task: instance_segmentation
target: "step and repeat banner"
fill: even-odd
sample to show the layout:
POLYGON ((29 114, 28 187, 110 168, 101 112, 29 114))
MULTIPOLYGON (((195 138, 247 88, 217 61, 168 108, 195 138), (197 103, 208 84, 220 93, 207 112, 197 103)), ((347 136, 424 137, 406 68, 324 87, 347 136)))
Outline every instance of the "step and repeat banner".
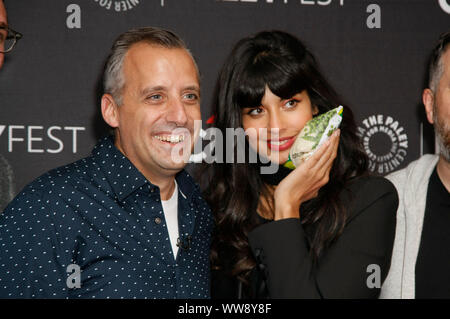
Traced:
POLYGON ((426 86, 428 57, 440 34, 450 30, 450 0, 167 0, 5 0, 10 26, 24 35, 12 52, 6 55, 4 67, 0 72, 0 161, 2 197, 9 191, 15 194, 36 177, 48 170, 87 156, 98 138, 108 132, 99 114, 100 79, 103 65, 113 41, 121 33, 131 28, 146 26, 156 26, 171 29, 183 38, 197 60, 201 74, 203 127, 211 114, 212 95, 219 69, 234 43, 241 38, 260 31, 276 29, 288 31, 301 39, 316 56, 325 75, 355 112, 359 132, 371 161, 370 167, 372 171, 383 175, 403 167, 423 154, 435 152, 433 127, 427 123, 421 100, 422 89, 426 86))

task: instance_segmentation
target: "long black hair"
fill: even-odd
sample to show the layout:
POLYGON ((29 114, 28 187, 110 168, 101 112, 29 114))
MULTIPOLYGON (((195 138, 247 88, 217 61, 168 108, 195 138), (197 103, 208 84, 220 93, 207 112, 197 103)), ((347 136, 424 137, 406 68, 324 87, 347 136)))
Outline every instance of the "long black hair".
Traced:
MULTIPOLYGON (((339 194, 346 186, 351 178, 367 173, 367 159, 356 133, 356 128, 352 111, 345 105, 321 73, 314 57, 298 38, 281 31, 265 31, 238 41, 222 67, 216 86, 213 110, 215 117, 214 126, 225 132, 225 128, 242 128, 242 108, 259 106, 264 95, 266 86, 276 95, 286 100, 300 92, 306 90, 313 106, 321 113, 325 112, 340 105, 344 106, 340 141, 338 153, 331 170, 329 183, 321 188, 317 197, 301 205, 301 222, 305 228, 310 246, 311 257, 316 261, 325 248, 331 244, 341 233, 345 225, 346 217, 345 207, 339 200, 339 194)), ((248 283, 248 276, 256 264, 248 243, 248 233, 261 223, 256 212, 260 196, 271 196, 266 185, 262 179, 257 166, 250 163, 213 163, 202 170, 205 183, 204 195, 213 210, 216 224, 212 247, 211 259, 213 268, 225 270, 232 276, 238 277, 244 284, 248 283)))

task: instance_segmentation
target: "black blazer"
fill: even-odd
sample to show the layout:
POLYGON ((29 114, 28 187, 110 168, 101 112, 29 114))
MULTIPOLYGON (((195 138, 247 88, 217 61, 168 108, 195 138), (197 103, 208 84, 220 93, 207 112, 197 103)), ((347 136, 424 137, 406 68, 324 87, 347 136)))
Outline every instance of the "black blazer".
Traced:
POLYGON ((348 203, 349 215, 343 233, 321 256, 314 267, 312 262, 305 233, 299 219, 294 218, 268 222, 255 228, 248 236, 251 248, 258 264, 253 270, 250 277, 251 294, 246 294, 237 278, 230 278, 221 271, 214 271, 212 275, 212 298, 378 298, 381 286, 389 271, 395 232, 398 197, 395 187, 387 180, 381 177, 362 177, 354 180, 347 189, 342 192, 341 197, 343 203, 348 203), (379 281, 375 278, 379 274, 379 281))

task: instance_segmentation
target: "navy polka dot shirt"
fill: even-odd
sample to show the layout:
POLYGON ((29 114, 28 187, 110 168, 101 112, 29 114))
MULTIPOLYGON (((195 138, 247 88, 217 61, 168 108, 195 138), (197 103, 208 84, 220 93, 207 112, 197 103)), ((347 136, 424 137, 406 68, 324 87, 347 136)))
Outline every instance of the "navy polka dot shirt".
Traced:
POLYGON ((91 156, 45 174, 30 184, 13 200, 0 217, 0 298, 206 298, 210 298, 209 284, 210 280, 209 253, 213 220, 209 207, 201 197, 198 187, 185 170, 176 175, 179 191, 178 198, 178 218, 180 238, 184 239, 184 249, 180 248, 175 260, 173 255, 160 198, 159 188, 148 181, 114 145, 112 137, 106 137, 96 145, 91 156), (74 267, 79 267, 79 273, 74 267))

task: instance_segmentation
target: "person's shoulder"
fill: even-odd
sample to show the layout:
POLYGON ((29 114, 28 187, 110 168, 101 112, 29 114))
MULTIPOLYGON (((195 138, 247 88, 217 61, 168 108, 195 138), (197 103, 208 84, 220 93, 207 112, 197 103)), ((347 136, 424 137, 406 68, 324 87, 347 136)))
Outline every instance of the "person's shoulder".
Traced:
POLYGON ((35 188, 39 188, 45 191, 50 187, 59 186, 64 186, 69 187, 78 181, 86 179, 90 175, 92 175, 88 173, 92 170, 92 162, 87 158, 83 158, 69 164, 65 165, 52 169, 39 177, 29 185, 35 188))
POLYGON ((75 185, 81 181, 86 179, 87 177, 86 171, 90 169, 91 164, 88 158, 84 158, 75 162, 49 170, 49 171, 41 175, 24 187, 13 200, 8 207, 12 205, 15 206, 22 204, 24 202, 34 202, 43 200, 49 197, 56 196, 62 190, 69 190, 75 188, 75 185))
POLYGON ((402 189, 407 183, 412 184, 421 183, 424 179, 428 179, 432 172, 440 156, 433 154, 425 154, 418 159, 410 163, 404 168, 393 172, 386 176, 398 189, 402 189))
POLYGON ((386 178, 381 176, 367 175, 368 176, 363 176, 355 178, 350 181, 349 188, 352 192, 357 194, 361 196, 362 195, 366 195, 367 197, 371 197, 375 198, 384 195, 388 193, 395 193, 396 191, 395 186, 386 178))
POLYGON ((351 181, 344 196, 344 200, 350 203, 351 218, 364 211, 372 211, 377 214, 387 213, 391 212, 395 213, 397 209, 399 200, 397 190, 391 181, 381 176, 367 175, 369 176, 364 176, 355 178, 351 181), (375 207, 375 210, 367 209, 371 207, 375 207))
MULTIPOLYGON (((95 170, 89 158, 84 158, 75 162, 55 168, 43 174, 23 188, 4 210, 0 217, 0 225, 27 225, 27 231, 34 225, 50 225, 54 224, 61 225, 67 222, 63 219, 70 214, 74 214, 81 203, 74 201, 85 198, 88 198, 86 188, 90 191, 98 186, 92 183, 92 170, 95 170)), ((78 222, 77 217, 73 223, 78 222)))

